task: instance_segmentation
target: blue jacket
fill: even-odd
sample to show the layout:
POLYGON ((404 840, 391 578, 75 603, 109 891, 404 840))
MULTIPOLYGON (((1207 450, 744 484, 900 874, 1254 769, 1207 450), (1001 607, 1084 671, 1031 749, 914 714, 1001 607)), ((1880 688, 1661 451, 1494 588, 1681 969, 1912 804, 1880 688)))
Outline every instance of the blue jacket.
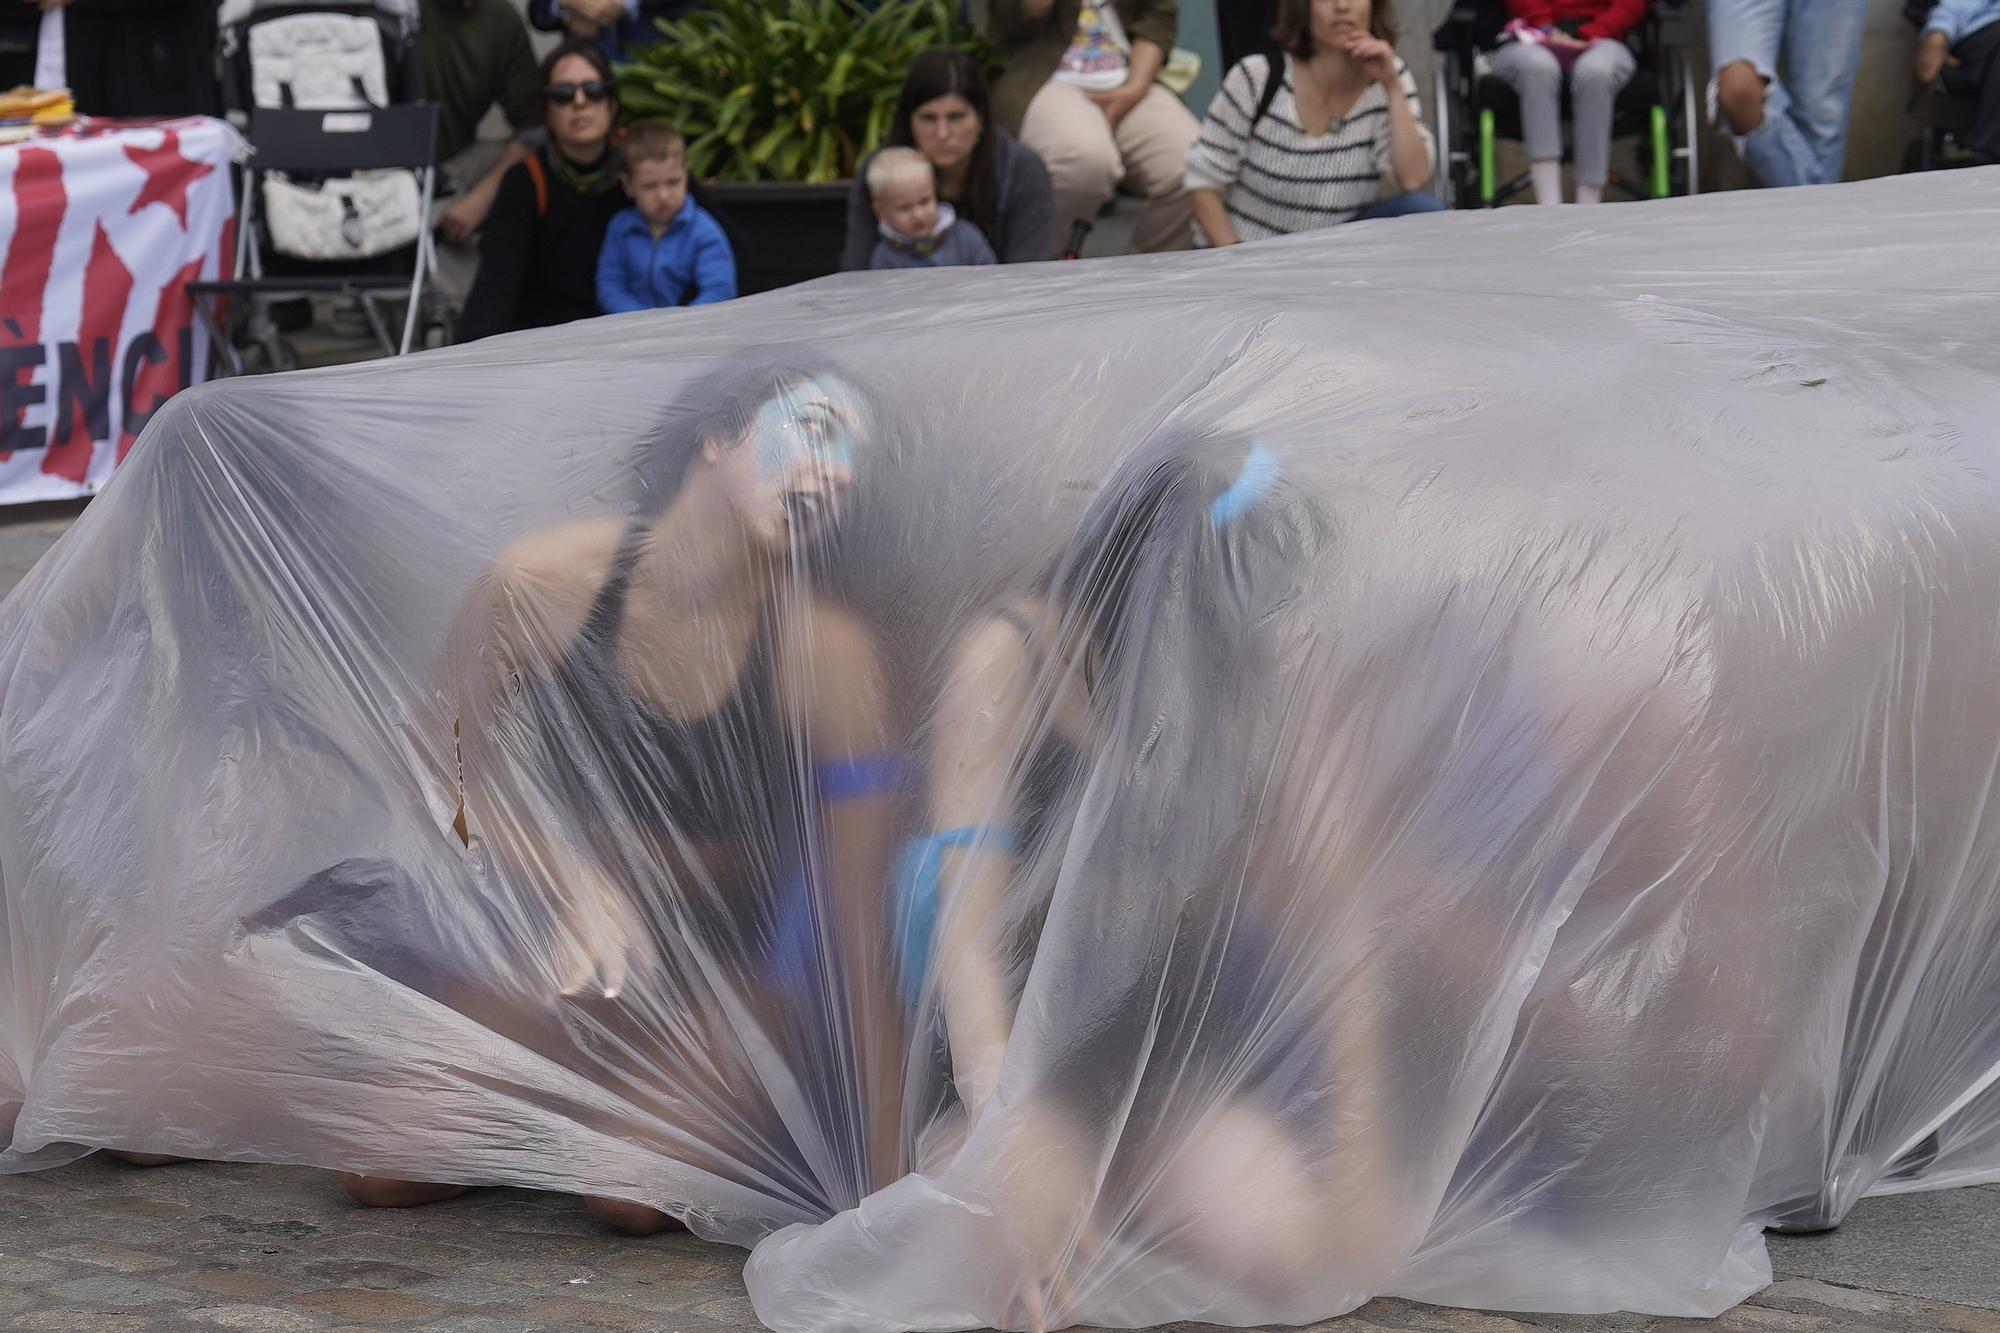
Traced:
POLYGON ((606 314, 725 301, 735 297, 737 289, 736 261, 718 221, 690 197, 657 240, 637 206, 624 208, 610 221, 600 253, 596 283, 599 306, 606 314))
POLYGON ((1941 31, 1952 46, 1975 32, 2000 21, 2000 0, 1940 0, 1926 20, 1926 31, 1941 31))
MULTIPOLYGON (((698 6, 700 0, 625 0, 625 16, 617 23, 599 32, 596 39, 598 45, 612 61, 621 63, 631 59, 635 48, 661 40, 653 22, 657 18, 677 19, 698 6)), ((530 24, 539 31, 566 32, 565 17, 556 0, 528 0, 527 13, 530 24)))

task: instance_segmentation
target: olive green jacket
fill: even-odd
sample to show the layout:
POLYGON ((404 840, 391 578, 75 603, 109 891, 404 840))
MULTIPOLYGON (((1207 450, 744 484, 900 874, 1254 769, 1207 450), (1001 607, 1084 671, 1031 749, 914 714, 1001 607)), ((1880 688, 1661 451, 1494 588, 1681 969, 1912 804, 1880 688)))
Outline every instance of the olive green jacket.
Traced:
MULTIPOLYGON (((1018 133, 1030 101, 1055 71, 1077 32, 1082 0, 1055 0, 1048 14, 1039 20, 1024 19, 1021 0, 970 0, 975 23, 1005 67, 990 89, 994 120, 1011 133, 1018 133)), ((1177 0, 1116 0, 1117 13, 1131 42, 1150 41, 1164 54, 1172 52, 1177 38, 1177 0)))

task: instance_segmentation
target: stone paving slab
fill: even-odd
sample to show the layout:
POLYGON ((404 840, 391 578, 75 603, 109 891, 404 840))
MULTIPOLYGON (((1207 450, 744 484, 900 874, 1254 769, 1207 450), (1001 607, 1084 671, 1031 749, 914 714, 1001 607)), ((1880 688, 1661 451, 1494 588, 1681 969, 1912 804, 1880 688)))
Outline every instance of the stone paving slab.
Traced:
POLYGON ((1897 1294, 2000 1311, 2000 1185, 1974 1189, 1951 1189, 1868 1200, 1838 1231, 1814 1237, 1772 1237, 1773 1268, 1793 1275, 1897 1294))
MULTIPOLYGON (((744 1253, 681 1234, 638 1240, 603 1231, 570 1198, 517 1190, 487 1190, 418 1210, 395 1212, 355 1208, 327 1174, 299 1168, 201 1163, 140 1170, 100 1156, 36 1175, 0 1176, 0 1330, 76 1330, 80 1333, 212 1333, 225 1329, 286 1333, 653 1333, 717 1333, 758 1328, 740 1280, 744 1253)), ((1686 1328, 1721 1333, 2000 1333, 2000 1186, 1959 1191, 1949 1218, 1930 1210, 1928 1226, 1910 1226, 1909 1198, 1869 1201, 1856 1213, 1855 1235, 1896 1236, 1900 1252, 1919 1246, 1986 1258, 1985 1277, 1956 1302, 1822 1279, 1838 1265, 1815 1250, 1834 1238, 1785 1241, 1773 1248, 1784 1274, 1772 1287, 1715 1322, 1623 1314, 1562 1316, 1449 1310, 1386 1298, 1318 1328, 1325 1333, 1659 1333, 1686 1328)))

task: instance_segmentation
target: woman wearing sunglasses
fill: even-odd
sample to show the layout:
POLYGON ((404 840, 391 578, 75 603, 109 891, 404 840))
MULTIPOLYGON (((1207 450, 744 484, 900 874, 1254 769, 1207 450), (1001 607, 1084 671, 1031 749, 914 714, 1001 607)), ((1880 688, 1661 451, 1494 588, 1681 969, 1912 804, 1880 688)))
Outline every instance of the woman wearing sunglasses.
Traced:
POLYGON ((459 341, 469 341, 502 332, 560 324, 598 314, 595 280, 597 262, 609 222, 629 202, 620 187, 610 139, 619 109, 610 62, 596 42, 573 37, 553 49, 540 65, 547 142, 504 176, 482 234, 479 269, 461 316, 459 341))

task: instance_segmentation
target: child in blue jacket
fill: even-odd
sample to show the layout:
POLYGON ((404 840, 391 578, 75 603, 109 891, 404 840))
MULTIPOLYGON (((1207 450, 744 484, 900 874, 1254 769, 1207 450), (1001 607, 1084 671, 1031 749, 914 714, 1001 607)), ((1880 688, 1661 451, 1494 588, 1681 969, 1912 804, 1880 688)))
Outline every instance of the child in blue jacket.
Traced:
POLYGON ((606 314, 718 302, 736 296, 736 262, 720 223, 689 196, 686 146, 682 134, 660 123, 641 123, 630 127, 620 145, 621 183, 635 204, 617 213, 609 224, 600 254, 596 282, 599 306, 606 314))

